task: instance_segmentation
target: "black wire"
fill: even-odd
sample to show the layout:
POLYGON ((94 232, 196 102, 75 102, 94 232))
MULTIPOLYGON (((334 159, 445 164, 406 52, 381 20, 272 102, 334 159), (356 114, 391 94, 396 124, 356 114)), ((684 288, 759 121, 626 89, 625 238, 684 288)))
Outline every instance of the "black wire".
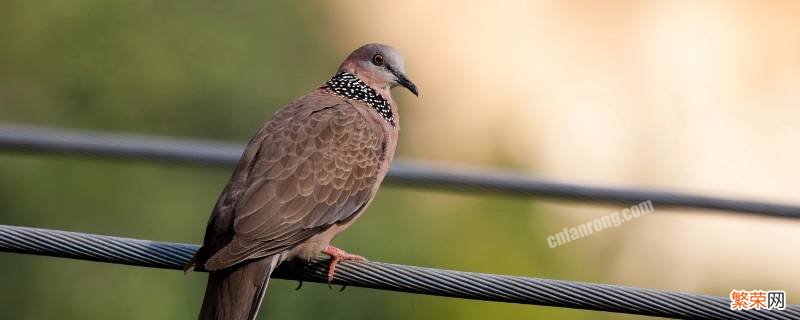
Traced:
MULTIPOLYGON (((591 202, 636 204, 650 200, 659 209, 668 207, 710 209, 777 217, 800 218, 800 206, 702 196, 666 191, 602 187, 555 182, 505 171, 464 168, 460 169, 420 162, 396 160, 386 178, 388 183, 417 187, 440 188, 450 190, 491 192, 528 197, 539 197, 591 202)), ((167 138, 151 136, 129 135, 35 127, 0 123, 0 149, 16 151, 104 157, 214 166, 232 166, 236 164, 242 151, 242 145, 204 140, 167 138)))
POLYGON ((162 137, 69 130, 11 124, 0 122, 0 149, 14 150, 19 151, 91 156, 154 161, 187 164, 217 166, 231 166, 236 164, 243 149, 241 145, 196 139, 177 139, 162 137))
MULTIPOLYGON (((726 298, 677 292, 601 284, 466 272, 374 262, 343 262, 337 268, 334 284, 458 298, 583 309, 674 318, 693 319, 800 319, 800 305, 788 305, 785 310, 737 311, 730 310, 730 301, 726 298)), ((181 270, 197 249, 197 245, 161 242, 45 229, 0 225, 0 251, 68 258, 149 267, 181 270)), ((323 283, 327 282, 327 259, 318 259, 306 264, 286 264, 274 273, 275 278, 323 283)))

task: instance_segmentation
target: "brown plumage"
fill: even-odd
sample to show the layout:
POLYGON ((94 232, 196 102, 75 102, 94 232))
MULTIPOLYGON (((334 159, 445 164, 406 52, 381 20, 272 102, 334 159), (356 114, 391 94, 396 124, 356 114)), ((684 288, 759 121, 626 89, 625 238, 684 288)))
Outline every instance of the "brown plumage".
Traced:
POLYGON ((390 96, 390 88, 400 84, 416 94, 416 88, 404 75, 402 58, 390 46, 371 44, 357 49, 344 62, 336 75, 324 86, 280 109, 258 132, 248 144, 229 182, 217 201, 208 224, 203 245, 185 269, 202 268, 210 272, 207 288, 199 319, 255 319, 271 273, 278 264, 289 259, 310 259, 324 251, 332 257, 330 277, 338 260, 359 258, 329 246, 331 240, 354 221, 364 210, 373 198, 388 169, 396 147, 399 122, 396 105, 390 96))

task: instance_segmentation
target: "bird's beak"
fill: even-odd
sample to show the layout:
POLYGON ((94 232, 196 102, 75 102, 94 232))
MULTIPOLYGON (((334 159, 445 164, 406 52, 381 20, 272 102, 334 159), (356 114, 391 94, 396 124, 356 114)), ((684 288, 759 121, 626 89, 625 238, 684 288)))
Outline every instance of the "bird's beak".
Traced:
POLYGON ((398 84, 404 87, 417 96, 419 96, 418 90, 415 84, 409 80, 407 76, 404 74, 400 72, 395 72, 392 69, 392 73, 396 76, 398 84))

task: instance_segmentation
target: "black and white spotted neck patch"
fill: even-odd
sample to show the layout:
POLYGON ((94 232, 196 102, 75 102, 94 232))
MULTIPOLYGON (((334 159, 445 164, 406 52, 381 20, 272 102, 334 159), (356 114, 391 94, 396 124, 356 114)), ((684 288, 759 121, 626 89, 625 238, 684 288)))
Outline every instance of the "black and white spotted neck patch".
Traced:
POLYGON ((353 74, 345 72, 340 72, 327 81, 323 87, 328 89, 337 95, 346 98, 365 102, 376 111, 389 123, 393 126, 395 125, 393 113, 388 101, 353 74))

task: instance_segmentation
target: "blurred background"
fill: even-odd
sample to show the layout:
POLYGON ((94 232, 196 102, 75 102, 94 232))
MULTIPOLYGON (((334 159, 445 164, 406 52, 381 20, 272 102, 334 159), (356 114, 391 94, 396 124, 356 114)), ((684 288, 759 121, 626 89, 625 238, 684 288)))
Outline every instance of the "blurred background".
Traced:
MULTIPOLYGON (((245 143, 275 109, 325 82, 351 50, 367 42, 389 43, 404 53, 408 73, 421 89, 420 99, 396 89, 403 119, 398 158, 435 160, 455 164, 501 167, 570 182, 669 189, 799 204, 800 152, 800 2, 718 1, 535 1, 438 1, 367 2, 345 1, 32 1, 0 1, 0 121, 49 126, 218 139, 245 143)), ((786 289, 789 303, 800 303, 800 222, 728 214, 665 210, 655 205, 656 213, 555 249, 548 248, 546 236, 623 208, 543 200, 461 194, 387 186, 382 189, 366 214, 334 243, 373 260, 472 271, 618 284, 728 296, 731 289, 786 289)), ((0 153, 0 223, 199 244, 213 204, 231 170, 146 163, 0 153)), ((12 254, 0 254, 0 319, 193 319, 200 306, 206 275, 12 254)), ((634 319, 638 316, 472 301, 349 288, 342 293, 314 283, 294 292, 295 282, 273 280, 259 319, 477 319, 500 318, 634 319)))

